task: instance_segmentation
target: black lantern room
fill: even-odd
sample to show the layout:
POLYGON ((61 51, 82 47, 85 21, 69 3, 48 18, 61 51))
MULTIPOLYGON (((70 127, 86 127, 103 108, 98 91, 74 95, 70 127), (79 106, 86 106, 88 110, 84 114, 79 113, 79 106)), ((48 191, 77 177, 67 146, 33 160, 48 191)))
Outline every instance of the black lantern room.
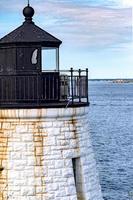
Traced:
POLYGON ((51 105, 55 106, 71 104, 70 100, 72 97, 72 102, 74 102, 74 98, 79 100, 80 103, 82 103, 82 98, 86 99, 86 105, 88 102, 87 85, 86 81, 88 76, 87 70, 85 70, 86 74, 81 78, 81 72, 83 71, 79 70, 78 75, 74 76, 74 72, 72 68, 67 72, 63 72, 61 75, 61 71, 59 68, 59 47, 62 42, 58 39, 52 35, 35 25, 35 24, 32 20, 34 13, 34 9, 29 5, 23 9, 23 13, 25 20, 22 25, 7 35, 0 39, 0 107, 31 107, 41 106, 43 107, 51 105), (54 57, 50 57, 50 62, 52 66, 47 66, 47 55, 51 52, 54 57), (83 92, 80 87, 84 85, 83 92))
POLYGON ((34 9, 28 5, 28 6, 24 8, 23 13, 25 17, 25 21, 22 26, 18 27, 18 28, 7 35, 0 40, 0 72, 1 74, 30 73, 34 73, 39 72, 41 71, 43 53, 43 51, 45 55, 45 50, 50 50, 55 49, 56 56, 56 66, 55 70, 59 70, 59 47, 62 42, 37 26, 36 26, 32 20, 32 18, 34 14, 34 9))

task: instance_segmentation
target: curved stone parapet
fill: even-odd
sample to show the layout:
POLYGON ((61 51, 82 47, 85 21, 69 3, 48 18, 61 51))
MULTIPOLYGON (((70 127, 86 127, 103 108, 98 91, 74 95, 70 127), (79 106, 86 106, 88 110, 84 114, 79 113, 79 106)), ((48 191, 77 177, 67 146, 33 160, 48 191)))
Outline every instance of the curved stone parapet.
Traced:
POLYGON ((27 109, 1 109, 0 112, 0 117, 2 120, 11 119, 9 120, 14 119, 18 120, 21 119, 25 119, 34 120, 35 118, 36 122, 38 119, 46 120, 50 118, 63 118, 78 117, 82 116, 88 113, 88 107, 72 107, 68 108, 51 108, 27 109))

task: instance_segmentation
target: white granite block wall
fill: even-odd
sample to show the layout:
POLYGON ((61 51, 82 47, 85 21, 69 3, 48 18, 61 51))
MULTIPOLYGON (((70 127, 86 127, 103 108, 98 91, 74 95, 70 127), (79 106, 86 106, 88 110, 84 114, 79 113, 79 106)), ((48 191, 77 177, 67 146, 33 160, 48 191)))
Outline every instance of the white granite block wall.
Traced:
POLYGON ((0 200, 79 200, 102 200, 101 190, 96 169, 96 165, 92 148, 90 134, 88 131, 88 121, 87 116, 88 108, 83 107, 81 108, 69 108, 47 109, 31 109, 27 110, 22 109, 14 110, 1 110, 0 113, 0 188, 0 200), (78 182, 75 187, 74 173, 72 159, 77 157, 79 161, 77 169, 78 182))

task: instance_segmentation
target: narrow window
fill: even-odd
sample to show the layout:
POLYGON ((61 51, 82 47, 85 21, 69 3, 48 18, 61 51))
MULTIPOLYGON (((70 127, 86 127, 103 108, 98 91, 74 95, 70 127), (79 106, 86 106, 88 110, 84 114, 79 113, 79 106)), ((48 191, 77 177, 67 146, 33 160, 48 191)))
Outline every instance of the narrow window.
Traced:
POLYGON ((77 198, 78 200, 82 199, 84 200, 83 184, 82 175, 82 168, 80 158, 73 158, 72 160, 73 172, 75 183, 76 190, 77 194, 77 198))
POLYGON ((74 158, 72 159, 73 171, 75 184, 76 186, 76 172, 77 174, 76 169, 76 158, 74 158))

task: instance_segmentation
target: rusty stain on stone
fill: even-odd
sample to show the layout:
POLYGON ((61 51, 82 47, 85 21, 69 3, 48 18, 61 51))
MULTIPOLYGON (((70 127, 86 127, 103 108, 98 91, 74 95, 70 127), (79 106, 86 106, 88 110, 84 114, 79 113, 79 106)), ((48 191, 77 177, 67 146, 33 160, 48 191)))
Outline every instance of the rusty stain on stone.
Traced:
POLYGON ((77 120, 73 118, 70 120, 69 119, 69 123, 72 124, 73 128, 73 130, 72 130, 74 134, 74 135, 75 140, 77 136, 77 132, 76 128, 77 130, 76 123, 77 125, 77 120))
POLYGON ((33 130, 37 130, 33 133, 34 143, 34 147, 35 163, 35 180, 36 182, 36 178, 38 178, 38 175, 41 179, 41 182, 38 186, 35 182, 36 185, 35 184, 36 192, 36 196, 38 196, 39 194, 40 200, 43 200, 43 193, 44 193, 45 189, 44 176, 43 169, 44 171, 43 166, 43 160, 44 152, 43 154, 44 150, 44 141, 47 137, 47 133, 44 133, 44 129, 40 128, 41 127, 40 122, 35 122, 35 126, 34 124, 35 129, 33 130), (43 191, 43 192, 40 193, 37 193, 37 187, 41 187, 43 191), (39 171, 39 175, 36 174, 36 172, 38 173, 39 171))
POLYGON ((8 175, 6 167, 7 169, 7 160, 8 144, 8 135, 7 137, 5 129, 3 129, 3 125, 1 122, 0 137, 0 200, 5 200, 7 199, 7 195, 8 181, 8 175))

